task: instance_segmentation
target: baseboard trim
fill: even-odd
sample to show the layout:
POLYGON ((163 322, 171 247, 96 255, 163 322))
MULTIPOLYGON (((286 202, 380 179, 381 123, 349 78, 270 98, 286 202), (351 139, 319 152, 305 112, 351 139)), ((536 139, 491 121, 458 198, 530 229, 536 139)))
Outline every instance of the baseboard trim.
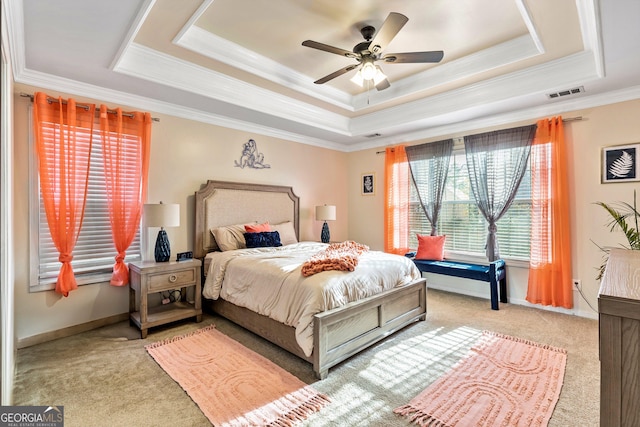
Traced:
MULTIPOLYGON (((508 297, 508 303, 510 304, 523 306, 546 311, 556 312, 569 315, 573 315, 590 319, 598 319, 598 313, 588 311, 573 309, 567 309, 559 307, 554 307, 537 304, 531 304, 527 300, 508 297)), ((429 283, 428 281, 428 289, 432 289, 480 298, 483 299, 490 300, 486 293, 478 292, 466 289, 444 285, 429 283)))
POLYGON ((17 340, 17 348, 20 349, 66 337, 116 323, 129 319, 129 312, 95 320, 89 322, 39 334, 17 340))

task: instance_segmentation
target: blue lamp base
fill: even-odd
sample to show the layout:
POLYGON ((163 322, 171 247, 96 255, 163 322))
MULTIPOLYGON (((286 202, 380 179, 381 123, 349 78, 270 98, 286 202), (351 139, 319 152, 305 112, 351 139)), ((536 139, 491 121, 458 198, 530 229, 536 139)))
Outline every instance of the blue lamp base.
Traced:
POLYGON ((330 233, 328 225, 326 221, 325 221, 322 227, 321 234, 321 242, 324 243, 329 243, 330 239, 330 233))
POLYGON ((154 253, 156 262, 168 262, 170 258, 170 246, 167 234, 165 230, 161 228, 158 234, 155 245, 155 249, 154 253))

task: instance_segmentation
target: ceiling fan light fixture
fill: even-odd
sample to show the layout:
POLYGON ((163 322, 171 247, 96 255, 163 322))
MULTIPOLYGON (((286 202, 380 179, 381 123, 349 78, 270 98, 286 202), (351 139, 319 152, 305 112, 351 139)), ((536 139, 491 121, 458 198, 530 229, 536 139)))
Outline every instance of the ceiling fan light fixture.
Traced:
POLYGON ((363 65, 360 71, 364 80, 371 80, 375 77, 376 73, 376 68, 373 64, 373 63, 368 61, 363 64, 363 65))
POLYGON ((375 66, 376 71, 373 78, 374 82, 374 85, 378 85, 380 82, 384 81, 387 77, 382 71, 380 67, 379 66, 375 66))
POLYGON ((366 80, 368 82, 373 81, 374 86, 385 80, 387 77, 382 71, 380 67, 369 62, 366 62, 354 75, 350 80, 354 83, 363 88, 366 80), (366 76, 372 76, 368 78, 366 76))
POLYGON ((350 80, 357 85, 361 87, 365 86, 364 85, 364 80, 362 76, 362 74, 360 70, 358 70, 350 80))

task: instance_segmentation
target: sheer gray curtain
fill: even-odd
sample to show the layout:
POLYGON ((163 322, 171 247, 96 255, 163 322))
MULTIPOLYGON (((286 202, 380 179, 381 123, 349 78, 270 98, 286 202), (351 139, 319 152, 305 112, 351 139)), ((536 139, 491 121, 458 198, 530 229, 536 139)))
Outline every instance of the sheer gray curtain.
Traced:
POLYGON ((496 235, 496 223, 509 208, 513 201, 527 167, 530 151, 537 125, 530 125, 521 127, 468 136, 464 137, 467 165, 471 189, 479 209, 489 224, 486 245, 486 256, 490 262, 500 258, 496 235))
POLYGON ((411 173, 412 180, 414 184, 418 194, 421 206, 427 218, 431 224, 431 235, 437 235, 437 223, 440 210, 442 203, 442 199, 449 166, 453 143, 452 139, 445 140, 406 147, 405 149, 411 173))

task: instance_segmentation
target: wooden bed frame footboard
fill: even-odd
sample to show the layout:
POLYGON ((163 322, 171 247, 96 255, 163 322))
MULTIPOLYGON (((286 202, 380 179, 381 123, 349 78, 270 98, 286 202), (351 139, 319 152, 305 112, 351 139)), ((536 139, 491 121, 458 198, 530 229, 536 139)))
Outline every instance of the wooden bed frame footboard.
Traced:
POLYGON ((330 368, 376 343, 396 331, 416 321, 426 319, 426 279, 421 279, 408 285, 381 293, 336 309, 317 314, 314 318, 314 335, 313 368, 316 375, 319 379, 325 378, 330 368))
POLYGON ((346 305, 332 310, 316 314, 314 318, 314 349, 310 358, 304 354, 295 340, 295 328, 283 324, 244 308, 236 306, 221 299, 208 301, 209 308, 219 315, 262 337, 295 355, 313 364, 314 373, 318 379, 325 379, 330 368, 371 346, 393 333, 412 323, 426 319, 426 279, 421 279, 408 285, 390 290, 346 305))

